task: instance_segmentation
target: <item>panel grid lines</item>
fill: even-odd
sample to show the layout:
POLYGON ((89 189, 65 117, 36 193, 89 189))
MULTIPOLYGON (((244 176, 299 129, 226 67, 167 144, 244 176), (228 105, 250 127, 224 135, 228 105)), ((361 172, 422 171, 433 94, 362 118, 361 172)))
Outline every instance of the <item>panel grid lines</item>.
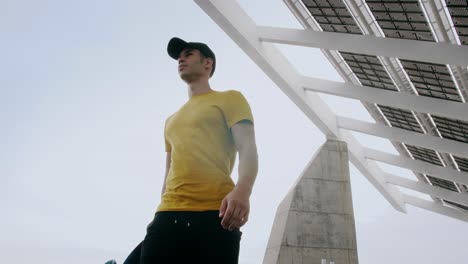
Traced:
POLYGON ((451 191, 458 192, 458 190, 454 183, 453 182, 442 179, 428 175, 426 175, 429 180, 433 186, 435 186, 443 188, 451 191))
POLYGON ((366 2, 374 17, 384 33, 386 37, 393 38, 399 38, 426 41, 434 41, 434 37, 427 22, 418 0, 407 1, 393 0, 395 1, 381 0, 375 0, 373 1, 366 1, 366 2))
POLYGON ((363 85, 386 90, 398 91, 393 82, 384 68, 379 59, 375 56, 366 55, 350 53, 346 52, 340 52, 343 58, 361 83, 363 85))
POLYGON ((459 37, 461 44, 468 45, 468 2, 460 0, 457 1, 453 0, 446 0, 445 2, 451 17, 457 33, 459 37))
POLYGON ((468 158, 459 157, 457 156, 453 156, 458 166, 461 171, 468 172, 468 158))
POLYGON ((461 102, 462 100, 448 70, 446 65, 429 63, 425 63, 406 60, 400 60, 407 74, 417 91, 419 95, 448 100, 453 101, 461 102))
POLYGON ((436 151, 429 149, 421 147, 413 146, 414 145, 405 144, 408 150, 415 159, 418 160, 430 163, 435 165, 442 166, 443 166, 443 164, 436 152, 436 151))
POLYGON ((458 141, 468 143, 468 123, 460 120, 447 118, 445 117, 441 117, 433 115, 432 118, 442 136, 443 137, 449 139, 458 141))
POLYGON ((304 5, 305 5, 324 31, 333 32, 337 32, 355 34, 362 34, 360 29, 347 9, 342 0, 311 0, 307 1, 303 1, 304 5))
POLYGON ((444 202, 452 206, 458 208, 456 209, 461 209, 467 211, 468 211, 468 207, 457 203, 445 200, 444 201, 444 202))
POLYGON ((378 106, 384 115, 393 127, 396 127, 416 132, 423 133, 423 131, 420 125, 411 111, 401 109, 382 105, 378 105, 378 106))

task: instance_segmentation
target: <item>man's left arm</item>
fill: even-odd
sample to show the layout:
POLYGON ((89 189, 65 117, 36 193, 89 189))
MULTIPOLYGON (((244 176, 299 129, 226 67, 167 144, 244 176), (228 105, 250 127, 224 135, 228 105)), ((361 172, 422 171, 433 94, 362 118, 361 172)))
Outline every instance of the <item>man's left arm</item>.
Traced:
POLYGON ((239 154, 239 163, 238 170, 239 176, 238 181, 234 189, 223 199, 220 210, 220 217, 223 217, 221 224, 223 228, 231 230, 243 226, 248 220, 250 209, 250 205, 249 200, 258 171, 258 157, 253 123, 249 121, 241 121, 232 126, 231 130, 237 150, 239 154))

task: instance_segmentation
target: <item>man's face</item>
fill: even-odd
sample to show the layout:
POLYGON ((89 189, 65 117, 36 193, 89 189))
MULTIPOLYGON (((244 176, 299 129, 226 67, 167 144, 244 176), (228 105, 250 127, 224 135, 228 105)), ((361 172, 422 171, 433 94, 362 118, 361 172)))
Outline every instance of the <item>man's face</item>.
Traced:
POLYGON ((178 62, 178 71, 181 78, 187 82, 190 82, 199 78, 204 75, 209 75, 207 65, 207 58, 202 58, 199 50, 187 48, 181 51, 179 55, 178 62))

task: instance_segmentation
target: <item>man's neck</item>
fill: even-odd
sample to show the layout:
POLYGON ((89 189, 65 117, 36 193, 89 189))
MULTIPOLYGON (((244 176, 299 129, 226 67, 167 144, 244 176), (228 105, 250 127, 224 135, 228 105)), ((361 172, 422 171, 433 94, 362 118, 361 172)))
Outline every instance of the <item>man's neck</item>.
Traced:
POLYGON ((194 96, 206 93, 212 91, 211 86, 210 88, 209 82, 204 80, 200 80, 200 81, 193 82, 188 84, 188 92, 189 98, 192 98, 194 96))

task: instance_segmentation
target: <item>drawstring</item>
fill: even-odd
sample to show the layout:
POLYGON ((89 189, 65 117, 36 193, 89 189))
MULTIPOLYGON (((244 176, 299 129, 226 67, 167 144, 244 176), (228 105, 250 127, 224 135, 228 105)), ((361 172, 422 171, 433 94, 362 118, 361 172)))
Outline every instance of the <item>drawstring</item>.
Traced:
MULTIPOLYGON (((190 225, 190 222, 187 221, 187 227, 190 227, 191 223, 190 225)), ((174 221, 174 224, 177 224, 178 222, 178 221, 176 218, 174 221)))

